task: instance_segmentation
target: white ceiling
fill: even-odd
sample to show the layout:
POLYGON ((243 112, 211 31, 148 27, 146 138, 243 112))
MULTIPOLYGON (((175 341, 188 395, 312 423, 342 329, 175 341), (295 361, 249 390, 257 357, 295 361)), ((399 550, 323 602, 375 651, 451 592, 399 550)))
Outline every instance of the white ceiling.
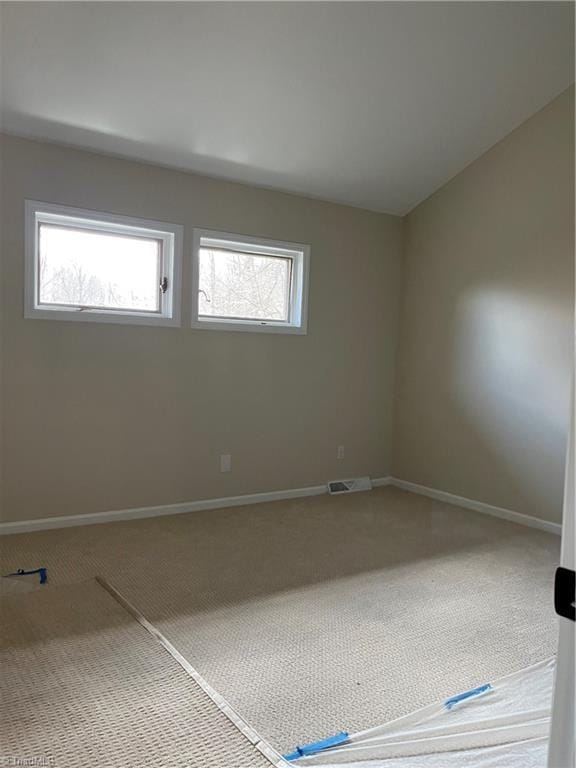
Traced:
POLYGON ((16 2, 2 4, 2 84, 3 130, 192 170, 211 175, 374 209, 404 214, 568 86, 573 81, 573 4, 568 2, 182 3, 16 2))

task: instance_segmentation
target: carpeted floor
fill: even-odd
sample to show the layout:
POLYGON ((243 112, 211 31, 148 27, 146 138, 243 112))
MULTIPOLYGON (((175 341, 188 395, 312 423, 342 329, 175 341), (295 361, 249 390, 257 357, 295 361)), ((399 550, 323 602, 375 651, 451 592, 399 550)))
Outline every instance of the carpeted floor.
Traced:
POLYGON ((2 672, 0 734, 2 743, 0 761, 7 765, 52 765, 61 768, 147 768, 271 768, 278 760, 269 760, 223 713, 199 685, 146 630, 94 580, 7 598, 1 601, 3 626, 1 650, 2 672))
POLYGON ((273 746, 281 750, 340 731, 368 728, 465 689, 539 661, 555 652, 556 626, 552 602, 553 576, 559 553, 558 537, 388 487, 342 497, 325 496, 127 522, 2 537, 3 570, 47 566, 51 586, 83 580, 101 573, 143 613, 273 746))

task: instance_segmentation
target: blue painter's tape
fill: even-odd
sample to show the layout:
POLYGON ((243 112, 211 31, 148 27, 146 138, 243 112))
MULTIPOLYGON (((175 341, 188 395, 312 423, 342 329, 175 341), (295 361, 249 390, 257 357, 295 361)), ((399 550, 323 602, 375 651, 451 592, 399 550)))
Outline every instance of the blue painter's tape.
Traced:
POLYGON ((451 697, 444 702, 445 707, 449 710, 462 701, 485 693, 492 689, 491 684, 486 684, 451 697))
POLYGON ((46 583, 47 579, 47 569, 44 567, 40 567, 40 568, 32 570, 27 571, 23 569, 19 569, 15 572, 7 575, 10 576, 15 576, 30 575, 38 573, 40 580, 40 584, 46 583))
POLYGON ((313 743, 296 747, 296 750, 290 753, 283 755, 284 759, 288 761, 293 761, 308 755, 312 755, 330 748, 341 745, 349 741, 349 733, 343 731, 334 735, 313 743))

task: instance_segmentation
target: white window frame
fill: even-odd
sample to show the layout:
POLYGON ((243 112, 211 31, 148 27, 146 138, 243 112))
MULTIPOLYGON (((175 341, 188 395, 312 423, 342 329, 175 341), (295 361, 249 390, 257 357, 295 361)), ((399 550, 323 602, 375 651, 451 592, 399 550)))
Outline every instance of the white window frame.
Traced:
POLYGON ((164 326, 180 326, 182 285, 181 281, 183 229, 181 225, 31 200, 25 200, 25 279, 24 318, 36 319, 164 326), (89 231, 148 237, 162 241, 161 276, 168 278, 168 287, 162 298, 160 311, 156 313, 133 310, 56 305, 52 308, 39 303, 38 264, 38 232, 40 223, 56 224, 78 228, 84 228, 89 231))
POLYGON ((310 257, 310 245, 269 239, 207 229, 195 228, 193 234, 192 273, 192 327, 199 329, 306 335, 307 331, 308 293, 310 257), (253 319, 200 316, 198 309, 199 279, 199 253, 201 247, 206 247, 205 240, 216 247, 265 255, 287 257, 292 260, 289 321, 278 321, 253 319))

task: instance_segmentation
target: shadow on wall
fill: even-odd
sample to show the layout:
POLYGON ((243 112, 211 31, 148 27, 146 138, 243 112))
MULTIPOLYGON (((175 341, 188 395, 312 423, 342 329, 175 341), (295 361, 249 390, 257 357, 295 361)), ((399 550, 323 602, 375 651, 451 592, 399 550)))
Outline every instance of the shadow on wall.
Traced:
POLYGON ((185 144, 163 147, 145 140, 142 136, 126 137, 125 127, 114 125, 98 116, 93 117, 90 127, 85 127, 86 115, 71 115, 66 118, 59 114, 57 118, 13 110, 3 110, 4 130, 8 133, 34 140, 46 140, 65 147, 143 163, 149 163, 184 173, 193 173, 232 184, 253 185, 257 188, 270 189, 280 193, 288 189, 287 194, 326 201, 320 191, 315 195, 309 191, 306 177, 292 172, 285 159, 279 158, 274 167, 264 166, 247 155, 244 144, 239 140, 231 147, 229 137, 225 145, 216 141, 211 145, 203 144, 192 138, 185 144), (183 165, 183 157, 188 159, 183 165))
POLYGON ((481 443, 484 454, 491 453, 490 462, 497 462, 498 470, 516 497, 524 499, 532 510, 555 509, 559 521, 561 516, 564 464, 559 459, 565 452, 569 413, 569 360, 567 356, 566 334, 559 331, 567 327, 565 304, 543 293, 487 285, 472 292, 463 292, 456 304, 450 378, 453 388, 453 400, 462 421, 481 443))

